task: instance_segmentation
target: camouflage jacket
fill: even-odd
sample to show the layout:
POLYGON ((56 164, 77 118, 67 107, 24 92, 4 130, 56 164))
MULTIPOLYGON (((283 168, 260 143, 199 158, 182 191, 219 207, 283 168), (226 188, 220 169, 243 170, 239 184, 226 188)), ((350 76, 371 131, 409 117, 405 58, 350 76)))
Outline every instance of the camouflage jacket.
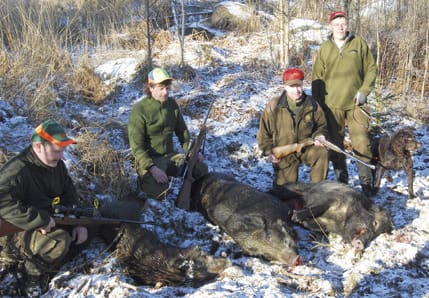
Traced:
POLYGON ((174 153, 173 134, 177 136, 180 143, 185 153, 188 149, 190 139, 190 135, 177 102, 173 99, 169 98, 163 103, 150 97, 146 97, 134 105, 129 118, 128 129, 129 140, 132 152, 136 160, 137 172, 141 175, 150 167, 154 164, 152 158, 156 156, 164 156, 168 154, 174 153))
MULTIPOLYGON (((267 156, 273 152, 271 148, 301 142, 308 138, 313 138, 319 135, 327 136, 327 125, 325 116, 323 111, 317 103, 309 96, 304 93, 304 100, 302 108, 297 116, 295 121, 288 106, 287 97, 284 91, 280 96, 274 98, 268 102, 260 119, 259 130, 257 134, 257 140, 259 148, 263 151, 263 154, 267 156)), ((291 154, 282 160, 294 158, 295 154, 291 154)))
POLYGON ((53 199, 59 196, 61 205, 71 206, 78 203, 78 196, 74 186, 64 162, 60 160, 55 168, 44 165, 38 158, 34 152, 31 145, 4 165, 0 172, 0 217, 16 226, 25 230, 31 230, 45 226, 49 223, 52 207, 53 199))

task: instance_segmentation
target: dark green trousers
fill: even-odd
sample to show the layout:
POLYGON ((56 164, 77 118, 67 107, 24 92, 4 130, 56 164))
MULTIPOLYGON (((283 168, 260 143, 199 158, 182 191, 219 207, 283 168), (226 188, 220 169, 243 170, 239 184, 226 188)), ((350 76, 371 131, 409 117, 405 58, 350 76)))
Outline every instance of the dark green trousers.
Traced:
MULTIPOLYGON (((167 196, 169 188, 169 183, 161 184, 163 183, 157 183, 148 170, 143 175, 139 177, 139 182, 141 190, 148 196, 146 197, 162 200, 167 196)), ((184 165, 185 155, 183 154, 169 154, 171 155, 154 157, 153 161, 156 166, 165 171, 168 176, 173 177, 179 176, 181 172, 184 165)), ((202 176, 208 172, 208 167, 205 163, 201 162, 197 162, 193 170, 192 176, 196 179, 202 176)))

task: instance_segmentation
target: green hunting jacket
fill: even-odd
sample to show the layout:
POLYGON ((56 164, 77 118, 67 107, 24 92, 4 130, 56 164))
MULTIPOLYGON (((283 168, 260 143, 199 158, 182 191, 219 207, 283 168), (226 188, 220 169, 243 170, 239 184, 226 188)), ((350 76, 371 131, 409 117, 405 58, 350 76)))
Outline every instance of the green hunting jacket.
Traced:
POLYGON ((42 163, 34 152, 31 146, 29 146, 3 166, 0 172, 0 217, 18 227, 25 230, 31 230, 46 226, 49 222, 52 210, 52 202, 55 197, 60 197, 60 204, 67 206, 77 205, 79 201, 77 193, 64 163, 61 159, 55 168, 49 167, 42 163))
POLYGON ((188 149, 190 139, 190 135, 177 102, 173 98, 169 98, 163 103, 150 97, 145 97, 134 105, 129 118, 128 127, 128 135, 132 153, 136 160, 137 171, 141 176, 154 164, 152 158, 158 156, 165 156, 174 152, 173 134, 175 133, 185 153, 188 149))
MULTIPOLYGON (((287 96, 285 90, 281 95, 270 100, 266 106, 260 120, 259 129, 257 135, 258 146, 265 156, 271 155, 273 146, 274 147, 303 142, 306 139, 310 138, 314 139, 318 135, 328 136, 326 119, 323 111, 317 103, 309 95, 303 94, 304 100, 300 112, 297 116, 295 121, 288 106, 287 96)), ((281 160, 280 167, 284 163, 289 163, 291 159, 295 159, 295 154, 291 154, 281 160)))
POLYGON ((340 50, 331 38, 322 44, 313 67, 312 80, 312 97, 320 103, 324 103, 327 107, 343 110, 350 110, 354 108, 355 104, 354 98, 358 91, 368 96, 374 87, 377 71, 373 56, 366 42, 361 38, 350 33, 349 34, 346 41, 340 50))

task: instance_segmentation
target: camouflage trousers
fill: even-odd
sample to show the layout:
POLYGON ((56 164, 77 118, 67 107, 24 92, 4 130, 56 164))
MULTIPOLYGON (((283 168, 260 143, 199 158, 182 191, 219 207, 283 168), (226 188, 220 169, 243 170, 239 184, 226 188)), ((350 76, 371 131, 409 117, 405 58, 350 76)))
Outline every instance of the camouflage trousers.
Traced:
MULTIPOLYGON (((150 198, 161 200, 165 198, 168 192, 169 188, 169 183, 161 184, 163 183, 157 183, 155 179, 152 176, 149 171, 144 171, 139 178, 139 186, 142 191, 150 198)), ((168 176, 172 177, 176 177, 180 175, 183 169, 185 158, 185 154, 171 154, 166 156, 158 156, 152 158, 155 165, 164 171, 165 171, 168 176)), ((196 179, 208 173, 208 167, 205 163, 201 162, 197 162, 193 170, 192 176, 196 179)))
POLYGON ((19 263, 23 263, 26 274, 38 276, 55 269, 64 258, 68 252, 71 244, 71 235, 66 231, 62 229, 57 229, 45 235, 36 230, 30 231, 23 231, 10 236, 0 237, 0 245, 2 248, 0 252, 0 261, 6 263, 15 265, 19 263))
POLYGON ((311 182, 319 182, 326 179, 327 175, 328 167, 328 154, 327 150, 323 147, 319 146, 310 146, 305 148, 304 152, 291 155, 282 160, 279 164, 273 164, 274 172, 274 178, 273 185, 282 185, 288 182, 298 182, 298 172, 300 164, 307 164, 310 168, 310 174, 311 182))

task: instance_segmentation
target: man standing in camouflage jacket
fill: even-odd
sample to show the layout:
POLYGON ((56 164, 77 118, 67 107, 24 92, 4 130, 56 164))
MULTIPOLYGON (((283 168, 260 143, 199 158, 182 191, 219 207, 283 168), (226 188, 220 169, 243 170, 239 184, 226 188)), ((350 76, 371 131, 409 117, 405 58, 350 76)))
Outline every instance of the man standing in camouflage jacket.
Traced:
POLYGON ((75 226, 68 229, 64 227, 56 227, 52 214, 52 206, 54 199, 63 205, 70 206, 78 204, 78 196, 62 158, 66 147, 76 142, 66 135, 63 127, 53 120, 47 120, 38 126, 34 131, 31 138, 32 144, 8 162, 0 171, 0 218, 5 221, 14 225, 24 231, 0 238, 0 264, 9 266, 9 270, 13 267, 19 266, 19 273, 25 275, 24 294, 30 297, 37 297, 41 295, 43 290, 44 274, 50 272, 59 266, 61 262, 69 251, 71 245, 80 245, 87 240, 89 234, 85 226, 75 226))
MULTIPOLYGON (((330 39, 322 44, 313 67, 312 81, 312 95, 321 105, 325 112, 331 142, 344 150, 345 125, 347 124, 354 152, 358 158, 365 162, 369 163, 372 157, 368 132, 370 121, 367 115, 368 109, 366 103, 368 94, 372 91, 376 77, 376 66, 371 51, 364 40, 348 31, 347 13, 340 11, 330 14, 329 21, 332 34, 330 39)), ((344 183, 348 183, 348 174, 345 156, 335 152, 330 152, 330 159, 333 164, 337 180, 344 183)), ((372 193, 372 171, 367 167, 358 162, 359 176, 363 192, 369 197, 372 193)))
POLYGON ((280 96, 272 99, 267 105, 260 120, 259 130, 257 136, 258 144, 264 155, 269 156, 274 169, 274 185, 282 185, 288 182, 294 182, 298 181, 298 169, 300 164, 303 163, 310 166, 310 177, 312 182, 319 182, 326 179, 328 164, 328 156, 326 148, 316 139, 320 138, 324 139, 327 134, 326 125, 326 120, 323 111, 317 103, 309 96, 304 93, 303 88, 304 73, 300 70, 295 68, 290 68, 283 73, 284 90, 280 96))
MULTIPOLYGON (((145 92, 147 96, 134 105, 129 119, 128 128, 128 132, 131 149, 136 161, 137 172, 139 176, 140 186, 147 196, 156 199, 164 199, 169 188, 169 176, 177 176, 184 163, 185 155, 174 151, 173 134, 176 135, 182 147, 183 152, 188 152, 190 141, 190 135, 177 102, 169 96, 170 87, 173 80, 165 69, 161 68, 154 68, 148 75, 148 80, 145 92)), ((193 173, 194 177, 198 177, 203 175, 208 172, 208 167, 201 161, 196 164, 193 173)))

